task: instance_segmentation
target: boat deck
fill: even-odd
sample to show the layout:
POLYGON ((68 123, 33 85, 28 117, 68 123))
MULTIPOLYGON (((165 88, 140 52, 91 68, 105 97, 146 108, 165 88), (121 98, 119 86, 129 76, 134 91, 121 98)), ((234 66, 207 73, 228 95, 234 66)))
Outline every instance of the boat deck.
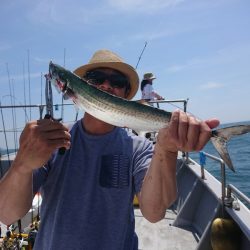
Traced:
POLYGON ((183 250, 185 245, 185 249, 191 250, 196 249, 198 242, 197 236, 191 231, 178 228, 171 225, 176 217, 176 213, 172 210, 167 210, 166 214, 164 219, 159 222, 155 223, 151 223, 146 220, 142 215, 139 208, 135 208, 135 222, 136 232, 138 236, 139 240, 139 250, 153 250, 151 249, 158 250, 183 250))
MULTIPOLYGON (((197 245, 197 241, 195 235, 190 231, 179 228, 171 225, 176 217, 176 214, 171 210, 167 210, 167 212, 164 219, 157 223, 150 223, 143 217, 139 208, 135 208, 135 212, 136 232, 138 236, 139 240, 139 250, 145 250, 149 249, 160 250, 183 250, 183 246, 190 250, 196 249, 197 245)), ((2 227, 2 237, 6 235, 6 226, 0 222, 0 226, 2 227)), ((1 238, 0 241, 1 244, 1 238)))

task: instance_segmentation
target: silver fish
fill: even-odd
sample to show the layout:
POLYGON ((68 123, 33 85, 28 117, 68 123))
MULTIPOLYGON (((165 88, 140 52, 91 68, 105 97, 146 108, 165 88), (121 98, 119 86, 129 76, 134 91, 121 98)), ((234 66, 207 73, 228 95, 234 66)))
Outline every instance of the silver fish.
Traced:
MULTIPOLYGON (((134 101, 130 101, 113 95, 103 91, 93 86, 70 71, 50 62, 48 77, 52 83, 58 90, 58 91, 63 93, 65 99, 70 97, 77 106, 93 116, 107 123, 120 127, 126 127, 138 132, 155 132, 162 128, 166 127, 171 118, 171 112, 145 105, 134 101)), ((250 132, 250 124, 248 125, 242 125, 223 128, 212 131, 211 141, 221 157, 231 170, 235 171, 227 149, 227 143, 231 137, 244 134, 250 132)))

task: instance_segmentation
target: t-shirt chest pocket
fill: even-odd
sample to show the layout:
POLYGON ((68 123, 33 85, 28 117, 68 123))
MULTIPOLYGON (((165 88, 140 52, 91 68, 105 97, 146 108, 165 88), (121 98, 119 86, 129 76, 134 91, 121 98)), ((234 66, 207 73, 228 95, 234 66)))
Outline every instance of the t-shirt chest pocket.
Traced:
POLYGON ((111 188, 116 188, 121 189, 129 186, 129 160, 128 156, 121 154, 115 154, 111 155, 103 155, 101 159, 101 167, 99 179, 100 184, 102 187, 111 188))

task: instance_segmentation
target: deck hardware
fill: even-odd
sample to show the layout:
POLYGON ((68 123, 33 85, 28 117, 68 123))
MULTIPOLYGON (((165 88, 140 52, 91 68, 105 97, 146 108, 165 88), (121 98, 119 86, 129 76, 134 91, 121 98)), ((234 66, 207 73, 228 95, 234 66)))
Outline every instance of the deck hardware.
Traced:
POLYGON ((204 179, 205 179, 205 174, 204 167, 206 164, 206 154, 205 156, 204 152, 200 151, 199 153, 199 157, 201 168, 201 178, 204 179))

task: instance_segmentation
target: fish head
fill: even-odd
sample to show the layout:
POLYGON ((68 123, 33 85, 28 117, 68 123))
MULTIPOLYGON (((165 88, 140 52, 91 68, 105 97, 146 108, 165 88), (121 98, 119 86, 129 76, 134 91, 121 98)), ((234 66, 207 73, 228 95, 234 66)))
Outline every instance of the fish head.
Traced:
POLYGON ((68 79, 68 75, 66 70, 62 67, 58 65, 51 62, 50 61, 49 68, 49 73, 48 75, 51 82, 55 87, 57 89, 58 93, 62 93, 64 99, 68 99, 71 98, 72 94, 73 94, 71 89, 69 88, 68 79))
POLYGON ((67 81, 66 76, 64 72, 61 67, 61 66, 55 64, 51 62, 50 61, 49 68, 49 78, 52 84, 55 86, 59 93, 65 91, 67 86, 67 81))

